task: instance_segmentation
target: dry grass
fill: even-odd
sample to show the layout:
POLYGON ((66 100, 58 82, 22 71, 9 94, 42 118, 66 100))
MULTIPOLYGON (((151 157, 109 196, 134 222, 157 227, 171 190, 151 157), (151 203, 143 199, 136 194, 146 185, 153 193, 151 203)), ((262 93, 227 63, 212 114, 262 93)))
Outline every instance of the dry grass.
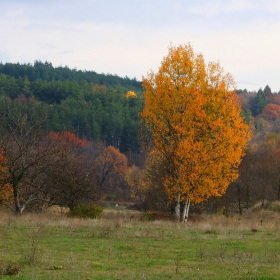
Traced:
POLYGON ((0 231, 5 231, 5 227, 33 227, 39 228, 56 227, 57 229, 64 230, 78 231, 82 228, 89 228, 93 233, 97 228, 104 232, 100 233, 103 237, 107 236, 118 228, 135 229, 136 235, 139 227, 146 230, 146 234, 152 229, 156 228, 159 232, 163 230, 177 230, 178 232, 182 230, 213 233, 219 233, 221 239, 224 234, 225 238, 230 233, 242 236, 244 232, 273 232, 280 236, 280 216, 277 212, 266 211, 249 213, 243 216, 235 215, 231 217, 227 217, 220 215, 204 215, 202 220, 197 222, 190 222, 183 224, 172 221, 159 220, 147 222, 142 222, 140 218, 141 214, 136 211, 110 210, 105 210, 101 219, 91 219, 69 218, 64 213, 46 213, 42 214, 26 213, 20 216, 17 216, 9 212, 1 212, 0 219, 0 225, 5 226, 1 228, 0 231))
MULTIPOLYGON (((101 219, 91 219, 69 218, 64 214, 68 211, 61 212, 59 211, 55 211, 40 213, 25 213, 19 216, 7 211, 0 211, 0 225, 15 226, 26 226, 39 225, 54 226, 67 227, 71 228, 76 227, 103 225, 113 223, 120 223, 128 227, 133 227, 135 222, 141 222, 141 213, 137 211, 127 210, 108 210, 104 209, 101 219)), ((161 220, 146 222, 147 225, 152 226, 156 225, 159 229, 161 227, 165 228, 169 226, 179 228, 183 228, 201 231, 210 231, 214 230, 219 231, 231 231, 236 232, 245 231, 249 231, 253 229, 267 231, 280 231, 280 215, 276 212, 268 210, 258 211, 249 211, 242 216, 234 215, 230 217, 226 217, 222 215, 203 215, 201 220, 194 222, 191 221, 183 224, 171 221, 161 220)), ((143 221, 142 224, 146 224, 143 221)))
POLYGON ((192 223, 192 228, 199 230, 207 230, 230 231, 238 231, 236 232, 245 231, 249 231, 253 229, 262 230, 268 230, 277 231, 280 229, 280 225, 279 214, 268 211, 264 211, 261 213, 256 213, 248 215, 246 214, 242 216, 236 215, 231 217, 227 217, 220 215, 213 215, 205 216, 204 220, 200 222, 196 223, 192 223))

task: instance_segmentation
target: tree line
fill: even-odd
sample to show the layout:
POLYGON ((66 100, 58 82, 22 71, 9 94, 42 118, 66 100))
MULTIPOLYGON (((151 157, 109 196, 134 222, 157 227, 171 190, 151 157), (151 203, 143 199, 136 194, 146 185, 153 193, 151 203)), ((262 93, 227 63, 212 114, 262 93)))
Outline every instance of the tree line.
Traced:
POLYGON ((114 86, 118 85, 126 88, 141 89, 141 82, 136 80, 136 78, 132 79, 125 77, 120 77, 116 75, 102 73, 102 74, 97 73, 94 71, 71 69, 67 66, 53 67, 52 63, 50 62, 35 61, 33 64, 7 63, 0 63, 0 73, 10 76, 14 77, 17 79, 27 77, 30 82, 40 79, 44 81, 58 81, 73 80, 78 82, 85 81, 89 83, 104 85, 109 86, 114 86))
POLYGON ((270 202, 280 199, 279 159, 280 143, 280 93, 272 93, 268 86, 255 92, 244 90, 233 91, 233 77, 224 73, 219 64, 210 63, 206 66, 202 55, 195 55, 189 45, 169 49, 170 53, 163 61, 158 73, 150 72, 143 82, 144 94, 140 82, 111 75, 98 74, 90 71, 79 71, 65 67, 54 67, 49 63, 36 62, 32 64, 0 64, 0 123, 1 131, 0 176, 1 182, 0 199, 2 203, 19 213, 27 209, 42 209, 51 205, 67 206, 71 209, 79 203, 98 201, 111 197, 129 199, 145 210, 174 211, 185 219, 192 201, 193 209, 226 213, 233 211, 241 214, 259 201, 266 208, 270 202))

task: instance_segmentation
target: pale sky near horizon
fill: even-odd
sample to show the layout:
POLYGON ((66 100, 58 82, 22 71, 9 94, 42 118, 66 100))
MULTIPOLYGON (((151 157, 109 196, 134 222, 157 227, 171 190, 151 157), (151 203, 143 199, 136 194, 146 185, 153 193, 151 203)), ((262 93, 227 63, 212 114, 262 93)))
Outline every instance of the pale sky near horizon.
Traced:
POLYGON ((196 53, 202 53, 207 61, 219 61, 222 67, 233 75, 239 89, 257 90, 269 85, 274 93, 280 91, 280 0, 161 0, 82 0, 78 1, 70 0, 0 0, 0 61, 5 62, 33 63, 38 60, 51 62, 55 67, 60 65, 83 70, 92 70, 98 73, 109 73, 141 80, 151 69, 156 73, 163 58, 168 52, 168 46, 191 43, 196 53))

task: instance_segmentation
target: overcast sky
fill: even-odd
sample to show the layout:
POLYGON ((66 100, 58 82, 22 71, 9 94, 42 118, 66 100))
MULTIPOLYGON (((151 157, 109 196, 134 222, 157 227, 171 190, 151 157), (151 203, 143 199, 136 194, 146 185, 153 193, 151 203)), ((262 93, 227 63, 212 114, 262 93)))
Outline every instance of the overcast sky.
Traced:
POLYGON ((0 0, 0 61, 5 62, 33 63, 38 60, 51 62, 55 67, 60 65, 83 70, 92 70, 98 73, 109 73, 141 80, 150 69, 156 72, 163 58, 168 52, 168 46, 191 43, 195 52, 203 54, 206 61, 219 61, 222 67, 233 75, 237 84, 237 88, 252 90, 263 88, 268 84, 274 92, 278 92, 280 88, 280 0, 147 0, 11 0, 0 0))

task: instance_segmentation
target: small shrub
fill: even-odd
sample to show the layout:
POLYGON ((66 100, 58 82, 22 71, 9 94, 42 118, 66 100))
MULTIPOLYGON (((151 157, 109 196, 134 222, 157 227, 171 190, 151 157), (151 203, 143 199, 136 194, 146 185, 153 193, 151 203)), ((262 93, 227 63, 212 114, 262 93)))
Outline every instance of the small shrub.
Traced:
POLYGON ((87 218, 91 218, 93 219, 101 217, 103 209, 100 205, 94 204, 90 205, 86 204, 80 204, 76 206, 75 206, 73 210, 70 210, 69 214, 68 212, 68 217, 72 217, 87 218))
POLYGON ((53 265, 55 266, 51 266, 50 269, 51 270, 63 270, 64 269, 63 266, 59 265, 53 265))
POLYGON ((144 221, 154 221, 156 218, 156 213, 152 211, 148 211, 146 212, 141 216, 141 220, 144 221))
POLYGON ((200 222, 204 220, 204 219, 201 215, 197 214, 189 214, 188 219, 188 221, 193 222, 200 222))
POLYGON ((40 238, 43 234, 42 232, 45 226, 45 224, 38 224, 30 233, 27 239, 27 243, 25 249, 24 251, 23 249, 24 257, 24 258, 28 264, 32 264, 39 263, 42 258, 42 252, 40 246, 40 238))
POLYGON ((21 270, 21 266, 20 266, 16 264, 9 264, 6 268, 4 272, 4 275, 15 275, 19 274, 19 273, 21 270))
POLYGON ((175 219, 175 215, 171 214, 167 212, 155 212, 155 219, 158 220, 171 220, 171 221, 175 219))
POLYGON ((271 203, 268 207, 269 210, 275 212, 280 213, 280 206, 279 202, 273 202, 275 203, 271 203))
POLYGON ((225 206, 224 206, 220 208, 217 213, 219 215, 225 215, 226 210, 225 206))
POLYGON ((116 199, 116 196, 112 195, 113 194, 108 194, 107 196, 106 194, 105 201, 112 201, 116 199))
POLYGON ((148 211, 149 212, 145 212, 141 217, 142 222, 143 221, 147 221, 162 220, 174 220, 174 215, 173 215, 169 213, 164 212, 160 212, 148 211))
POLYGON ((211 230, 207 230, 206 229, 205 234, 217 234, 217 231, 215 230, 209 229, 211 230))

